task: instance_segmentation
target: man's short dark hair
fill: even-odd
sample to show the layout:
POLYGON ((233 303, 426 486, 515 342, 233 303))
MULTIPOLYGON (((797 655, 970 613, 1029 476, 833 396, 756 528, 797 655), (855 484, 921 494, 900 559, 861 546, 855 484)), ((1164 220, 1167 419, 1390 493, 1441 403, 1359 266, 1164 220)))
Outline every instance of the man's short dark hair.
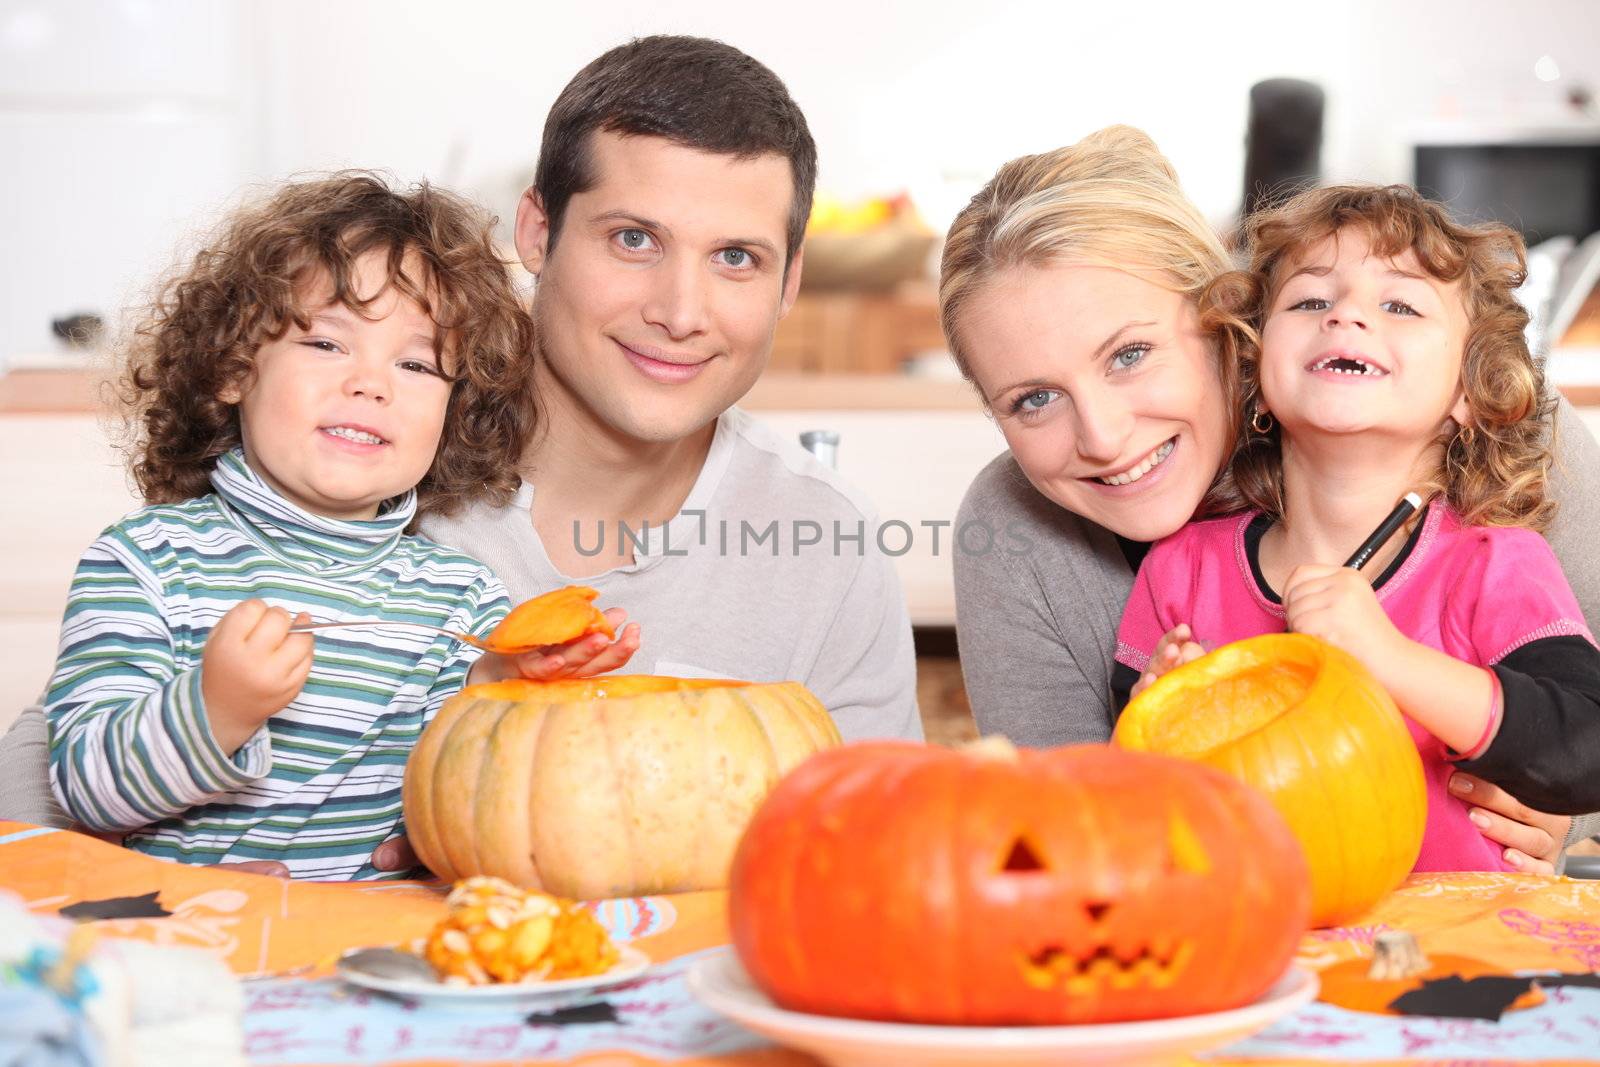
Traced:
POLYGON ((776 153, 789 160, 794 188, 787 229, 787 259, 791 261, 802 242, 812 203, 816 172, 816 151, 805 118, 781 81, 770 69, 734 47, 712 39, 682 36, 650 36, 613 48, 582 69, 565 87, 548 113, 534 182, 549 220, 549 244, 555 245, 570 198, 596 184, 591 145, 594 131, 656 136, 692 149, 744 158, 776 153))

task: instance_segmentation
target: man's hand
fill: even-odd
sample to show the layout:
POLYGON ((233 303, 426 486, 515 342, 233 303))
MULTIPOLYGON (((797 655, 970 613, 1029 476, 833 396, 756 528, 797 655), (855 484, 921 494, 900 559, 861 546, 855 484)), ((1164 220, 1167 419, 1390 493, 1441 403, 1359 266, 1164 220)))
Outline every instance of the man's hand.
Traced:
MULTIPOLYGON (((214 865, 220 869, 237 872, 251 873, 287 879, 291 876, 287 865, 279 861, 254 860, 248 861, 226 862, 214 865)), ((119 847, 125 847, 124 843, 125 831, 94 831, 80 825, 72 826, 75 831, 119 847)), ((379 870, 388 870, 393 868, 387 868, 375 863, 379 870)), ((399 842, 404 845, 405 839, 400 837, 399 842)))
POLYGON ((1205 649, 1194 640, 1188 624, 1178 624, 1162 636, 1156 647, 1145 670, 1131 690, 1130 699, 1138 696, 1158 678, 1173 669, 1202 657, 1206 654, 1205 649))
POLYGON ((406 836, 402 835, 388 840, 379 845, 373 855, 372 862, 375 869, 386 872, 408 871, 423 865, 406 836))
POLYGON ((286 865, 278 861, 264 861, 258 860, 223 863, 216 865, 218 869, 243 873, 249 873, 284 879, 290 879, 290 871, 286 865))
POLYGON ((314 643, 310 634, 288 634, 292 623, 312 621, 304 613, 292 619, 284 609, 270 607, 253 598, 236 605, 223 616, 212 631, 203 650, 201 683, 206 713, 219 746, 230 757, 270 718, 300 694, 312 666, 314 643))

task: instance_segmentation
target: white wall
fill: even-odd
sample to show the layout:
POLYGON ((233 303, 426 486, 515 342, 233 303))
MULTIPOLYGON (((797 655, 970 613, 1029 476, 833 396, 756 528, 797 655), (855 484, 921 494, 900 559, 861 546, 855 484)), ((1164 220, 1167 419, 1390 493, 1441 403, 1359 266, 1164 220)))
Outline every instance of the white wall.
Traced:
POLYGON ((1288 74, 1320 81, 1329 94, 1323 169, 1332 176, 1404 181, 1410 169, 1403 131, 1419 120, 1455 116, 1538 122, 1554 110, 1562 87, 1536 81, 1533 62, 1554 55, 1566 79, 1600 88, 1600 0, 1350 0, 1312 5, 1273 0, 1066 3, 821 0, 778 6, 730 0, 624 0, 603 4, 530 3, 520 0, 127 0, 0 0, 0 223, 9 251, 0 270, 0 357, 47 343, 45 319, 84 303, 116 304, 129 284, 169 257, 179 219, 200 219, 241 182, 336 165, 380 166, 457 185, 504 213, 531 172, 544 113, 561 86, 589 58, 633 35, 663 31, 715 35, 748 50, 783 76, 809 117, 822 154, 822 183, 848 195, 910 187, 939 227, 998 162, 1066 142, 1116 120, 1146 127, 1173 158, 1191 194, 1211 218, 1223 221, 1239 202, 1247 89, 1261 78, 1288 74))
POLYGON ((238 4, 184 0, 0 0, 0 232, 4 241, 4 261, 0 268, 0 360, 50 351, 49 319, 77 311, 113 309, 127 297, 129 288, 168 263, 175 235, 201 210, 225 197, 247 172, 253 121, 241 103, 252 78, 240 62, 242 12, 238 4))

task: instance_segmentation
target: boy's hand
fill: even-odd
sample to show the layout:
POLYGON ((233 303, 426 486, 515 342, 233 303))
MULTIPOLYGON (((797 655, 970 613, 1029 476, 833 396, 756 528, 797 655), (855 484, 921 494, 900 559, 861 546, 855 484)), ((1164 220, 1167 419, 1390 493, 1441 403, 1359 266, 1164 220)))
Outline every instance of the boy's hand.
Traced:
POLYGON ((311 634, 288 634, 292 623, 312 621, 304 613, 293 618, 281 608, 272 608, 253 598, 236 605, 223 616, 212 631, 203 650, 201 683, 206 713, 219 746, 231 757, 267 719, 288 705, 300 694, 312 666, 314 643, 311 634))
POLYGON ((1318 637, 1355 657, 1386 685, 1386 666, 1400 642, 1405 640, 1386 615, 1368 581, 1355 568, 1316 564, 1298 566, 1290 575, 1283 596, 1286 618, 1290 630, 1318 637))
POLYGON ((1137 697, 1158 678, 1176 667, 1193 661, 1205 655, 1205 649, 1194 640, 1188 624, 1178 624, 1166 633, 1159 641, 1145 670, 1131 690, 1130 697, 1137 697))
POLYGON ((624 624, 627 617, 624 609, 612 608, 603 612, 618 634, 614 642, 601 633, 587 635, 565 644, 546 646, 535 651, 512 656, 485 653, 474 666, 469 678, 471 683, 521 677, 536 680, 591 677, 614 670, 624 665, 640 647, 640 627, 636 624, 624 624))

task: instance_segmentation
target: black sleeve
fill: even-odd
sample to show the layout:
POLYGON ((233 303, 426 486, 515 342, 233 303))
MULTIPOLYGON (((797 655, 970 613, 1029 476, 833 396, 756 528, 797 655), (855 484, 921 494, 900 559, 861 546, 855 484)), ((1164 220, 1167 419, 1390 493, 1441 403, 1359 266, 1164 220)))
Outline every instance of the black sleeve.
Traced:
POLYGON ((1131 698, 1131 690, 1141 676, 1140 672, 1119 661, 1114 663, 1110 683, 1113 725, 1131 698))
POLYGON ((1551 814, 1577 815, 1600 810, 1600 650, 1581 637, 1563 636, 1534 640, 1512 652, 1493 667, 1503 691, 1503 722, 1487 750, 1477 759, 1460 761, 1457 767, 1499 785, 1528 806, 1551 814))

